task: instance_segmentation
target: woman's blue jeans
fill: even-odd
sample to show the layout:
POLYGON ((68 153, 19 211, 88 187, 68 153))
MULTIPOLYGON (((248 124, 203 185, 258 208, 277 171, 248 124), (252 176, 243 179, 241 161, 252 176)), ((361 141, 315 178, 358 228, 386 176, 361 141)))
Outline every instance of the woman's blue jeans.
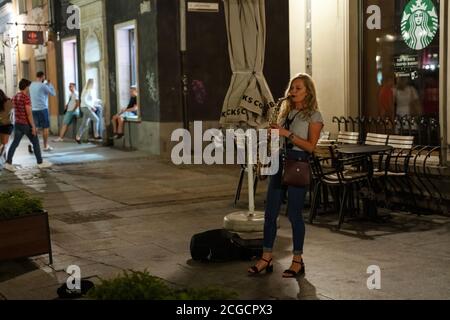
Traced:
MULTIPOLYGON (((277 234, 277 222, 284 195, 287 187, 288 201, 288 216, 292 226, 293 238, 293 251, 294 255, 302 255, 305 236, 305 224, 302 213, 303 209, 307 190, 306 188, 288 187, 282 185, 282 176, 283 168, 281 160, 278 173, 270 178, 267 199, 267 205, 265 213, 264 242, 264 252, 272 252, 277 234)), ((310 157, 309 153, 291 150, 288 150, 287 155, 288 159, 306 160, 310 157)))

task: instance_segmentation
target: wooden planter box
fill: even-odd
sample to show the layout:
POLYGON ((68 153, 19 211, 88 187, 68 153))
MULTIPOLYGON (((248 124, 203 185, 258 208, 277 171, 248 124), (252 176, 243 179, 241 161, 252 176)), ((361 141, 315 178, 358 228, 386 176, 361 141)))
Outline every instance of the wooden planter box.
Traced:
POLYGON ((49 260, 50 264, 53 264, 48 213, 44 212, 27 216, 5 220, 0 220, 0 261, 12 260, 16 259, 32 257, 47 254, 49 254, 49 260))

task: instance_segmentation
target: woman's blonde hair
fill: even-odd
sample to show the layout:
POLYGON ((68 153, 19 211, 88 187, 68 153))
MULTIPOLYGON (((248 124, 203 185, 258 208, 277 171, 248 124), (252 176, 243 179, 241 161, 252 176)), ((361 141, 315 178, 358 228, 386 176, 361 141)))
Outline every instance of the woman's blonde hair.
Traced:
MULTIPOLYGON (((288 97, 292 88, 293 84, 296 80, 302 80, 305 86, 307 91, 307 95, 305 98, 305 106, 302 110, 300 114, 301 117, 306 120, 310 119, 315 112, 319 110, 318 106, 317 95, 315 85, 313 80, 311 76, 307 74, 301 73, 292 78, 286 91, 286 97, 288 97)), ((295 109, 295 104, 293 103, 291 97, 283 103, 278 119, 278 124, 283 124, 287 118, 290 112, 295 109)))
POLYGON ((86 83, 82 91, 84 92, 88 90, 92 90, 94 85, 94 79, 90 78, 86 83))

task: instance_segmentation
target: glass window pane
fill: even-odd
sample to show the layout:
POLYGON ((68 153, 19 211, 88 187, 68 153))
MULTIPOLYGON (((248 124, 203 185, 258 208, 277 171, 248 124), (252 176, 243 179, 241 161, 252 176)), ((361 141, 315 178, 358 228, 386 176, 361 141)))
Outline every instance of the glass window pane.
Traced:
MULTIPOLYGON (((362 111, 364 116, 377 118, 382 117, 397 118, 399 124, 394 128, 397 134, 402 128, 405 134, 411 134, 424 137, 425 133, 419 131, 425 129, 419 124, 430 119, 439 119, 439 74, 440 70, 439 59, 439 0, 398 0, 390 1, 364 0, 363 9, 375 4, 381 8, 381 29, 369 30, 364 23, 363 28, 363 80, 364 86, 362 111), (402 125, 400 119, 404 120, 402 125)), ((439 144, 437 140, 432 144, 439 144)), ((432 138, 438 140, 439 136, 432 138)))

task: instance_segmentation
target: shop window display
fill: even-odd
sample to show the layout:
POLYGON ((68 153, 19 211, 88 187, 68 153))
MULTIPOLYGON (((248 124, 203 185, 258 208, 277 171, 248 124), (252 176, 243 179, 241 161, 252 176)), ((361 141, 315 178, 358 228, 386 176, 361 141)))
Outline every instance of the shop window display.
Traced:
MULTIPOLYGON (((439 75, 440 71, 439 58, 439 14, 440 0, 397 0, 393 1, 371 0, 363 0, 364 8, 374 5, 379 6, 381 10, 381 29, 369 30, 364 25, 363 34, 363 77, 362 114, 367 117, 377 118, 381 117, 393 120, 409 122, 408 132, 418 136, 421 124, 432 119, 439 119, 439 75)), ((391 131, 398 131, 399 127, 391 127, 391 131)))

